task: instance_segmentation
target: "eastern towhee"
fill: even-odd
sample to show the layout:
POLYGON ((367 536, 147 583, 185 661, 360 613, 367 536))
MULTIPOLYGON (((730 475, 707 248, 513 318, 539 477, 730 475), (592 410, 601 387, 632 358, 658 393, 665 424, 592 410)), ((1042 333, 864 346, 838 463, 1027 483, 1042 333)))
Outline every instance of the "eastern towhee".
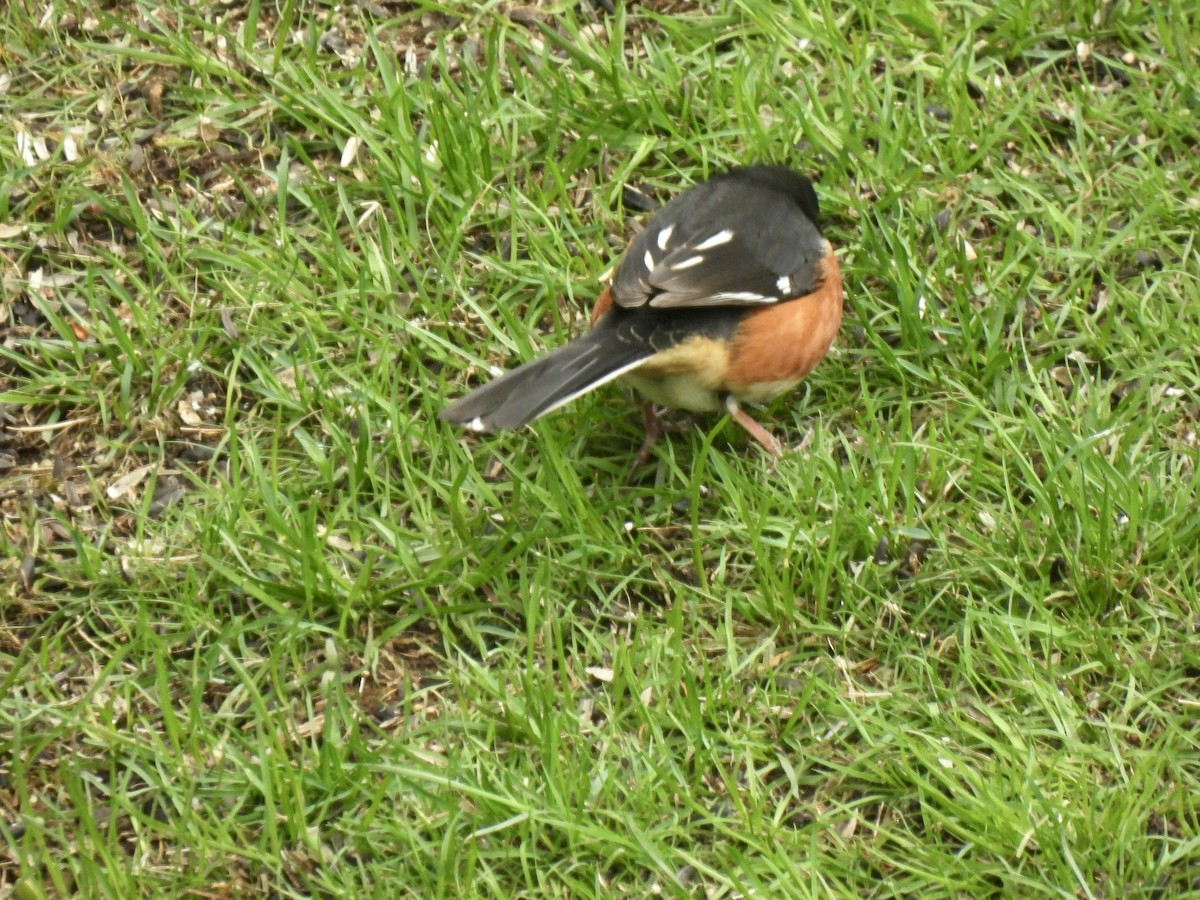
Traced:
POLYGON ((648 433, 638 461, 644 461, 661 428, 650 404, 696 411, 725 410, 775 457, 783 451, 778 440, 739 407, 741 402, 763 403, 793 388, 827 354, 842 317, 842 283, 836 256, 818 228, 818 203, 811 181, 781 166, 756 165, 731 171, 683 192, 661 208, 629 246, 591 312, 591 329, 578 339, 502 375, 450 404, 438 417, 477 432, 520 427, 619 376, 636 388, 648 401, 643 410, 648 433))

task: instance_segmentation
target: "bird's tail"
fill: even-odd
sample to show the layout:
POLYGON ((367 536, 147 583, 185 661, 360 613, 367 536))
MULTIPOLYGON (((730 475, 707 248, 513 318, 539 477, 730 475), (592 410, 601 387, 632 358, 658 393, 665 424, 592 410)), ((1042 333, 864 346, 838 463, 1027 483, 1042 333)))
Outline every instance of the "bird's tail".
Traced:
POLYGON ((476 431, 518 428, 636 367, 654 353, 649 347, 625 346, 613 339, 613 333, 602 324, 580 338, 504 374, 455 401, 438 413, 438 418, 476 431))

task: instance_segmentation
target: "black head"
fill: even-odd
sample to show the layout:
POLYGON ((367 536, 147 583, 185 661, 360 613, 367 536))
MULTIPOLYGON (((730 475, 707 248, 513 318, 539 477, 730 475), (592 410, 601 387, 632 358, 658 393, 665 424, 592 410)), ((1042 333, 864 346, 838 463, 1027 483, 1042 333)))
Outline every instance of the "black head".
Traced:
POLYGON ((784 166, 770 165, 754 165, 732 170, 725 176, 732 179, 743 179, 768 187, 785 195, 798 205, 813 224, 819 227, 819 205, 812 183, 809 179, 784 166))

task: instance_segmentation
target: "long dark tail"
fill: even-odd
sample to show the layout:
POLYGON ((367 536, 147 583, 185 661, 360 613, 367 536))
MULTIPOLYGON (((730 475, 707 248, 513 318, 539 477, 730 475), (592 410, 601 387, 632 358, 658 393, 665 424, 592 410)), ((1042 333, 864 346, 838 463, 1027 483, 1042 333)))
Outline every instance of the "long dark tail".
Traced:
POLYGON ((632 369, 654 353, 649 346, 629 346, 614 338, 614 331, 603 323, 576 340, 510 371, 455 401, 438 413, 438 418, 477 431, 518 428, 632 369))

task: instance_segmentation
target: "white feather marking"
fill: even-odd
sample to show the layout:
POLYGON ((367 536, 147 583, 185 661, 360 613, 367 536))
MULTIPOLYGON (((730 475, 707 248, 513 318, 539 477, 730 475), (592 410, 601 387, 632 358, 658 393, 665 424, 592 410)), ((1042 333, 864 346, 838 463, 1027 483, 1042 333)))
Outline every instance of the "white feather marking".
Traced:
POLYGON ((653 271, 655 268, 655 263, 651 253, 647 251, 644 257, 644 265, 647 271, 653 271))
POLYGON ((477 432, 482 432, 486 430, 486 427, 481 417, 478 416, 468 422, 466 426, 470 431, 477 432))
POLYGON ((778 278, 776 285, 781 294, 786 295, 792 291, 792 282, 790 276, 786 275, 783 275, 778 278))
POLYGON ((692 267, 700 264, 704 262, 704 257, 700 255, 695 255, 684 260, 670 267, 673 270, 680 270, 692 267))
POLYGON ((740 291, 738 292, 722 292, 713 294, 709 298, 710 301, 741 301, 752 302, 773 300, 773 299, 757 292, 747 291, 740 291))
POLYGON ((666 250, 671 236, 673 232, 674 225, 669 225, 660 232, 657 238, 657 244, 660 250, 666 250))
POLYGON ((706 250, 729 243, 734 237, 733 231, 729 229, 723 229, 695 246, 695 250, 706 250))

